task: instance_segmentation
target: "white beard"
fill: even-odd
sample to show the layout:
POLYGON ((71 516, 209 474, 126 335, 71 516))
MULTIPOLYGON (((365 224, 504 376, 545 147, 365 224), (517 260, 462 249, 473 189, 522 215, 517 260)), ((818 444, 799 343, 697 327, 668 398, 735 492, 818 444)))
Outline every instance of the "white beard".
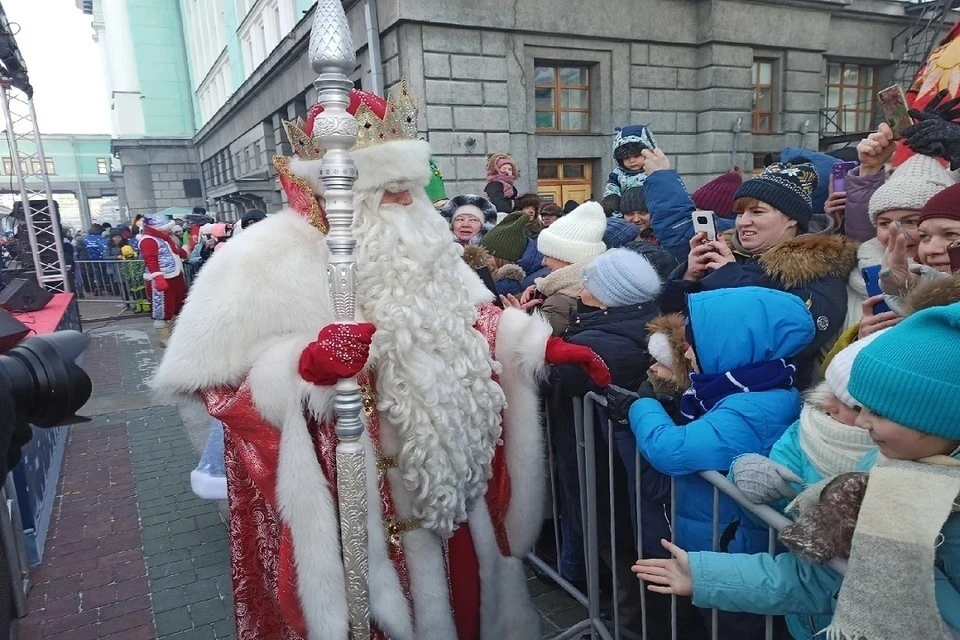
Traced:
POLYGON ((379 412, 386 421, 397 429, 401 443, 398 464, 405 488, 413 494, 413 515, 442 538, 451 535, 456 525, 464 521, 473 503, 485 493, 492 470, 492 460, 501 432, 501 412, 506 406, 505 395, 491 377, 500 367, 492 359, 487 341, 473 326, 479 314, 468 293, 460 255, 463 249, 454 243, 445 221, 425 199, 417 198, 412 206, 379 205, 379 197, 357 200, 354 234, 357 240, 358 297, 357 306, 363 318, 378 327, 371 348, 371 364, 375 370, 379 412))

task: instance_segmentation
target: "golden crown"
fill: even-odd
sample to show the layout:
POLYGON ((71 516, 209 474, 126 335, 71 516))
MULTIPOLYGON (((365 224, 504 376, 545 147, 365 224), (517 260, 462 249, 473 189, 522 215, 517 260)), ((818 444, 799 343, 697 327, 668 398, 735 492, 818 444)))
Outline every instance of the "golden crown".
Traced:
POLYGON ((417 101, 412 95, 405 80, 402 80, 398 89, 388 97, 383 118, 378 117, 374 111, 366 104, 361 104, 356 113, 357 127, 357 137, 354 149, 358 150, 387 142, 403 140, 416 140, 418 136, 418 118, 419 110, 417 101))
POLYGON ((295 121, 283 121, 282 123, 288 139, 292 147, 293 155, 301 159, 308 160, 321 159, 326 152, 320 141, 319 137, 311 137, 305 133, 306 122, 299 116, 295 121))

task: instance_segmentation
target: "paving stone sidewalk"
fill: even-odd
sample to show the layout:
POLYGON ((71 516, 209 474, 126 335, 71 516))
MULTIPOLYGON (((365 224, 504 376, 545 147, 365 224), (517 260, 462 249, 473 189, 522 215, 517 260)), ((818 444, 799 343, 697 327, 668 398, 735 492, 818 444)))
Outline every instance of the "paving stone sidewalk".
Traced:
POLYGON ((190 490, 189 475, 198 457, 177 407, 158 405, 145 384, 160 359, 150 323, 109 325, 91 332, 91 344, 84 354, 83 365, 94 383, 94 394, 83 413, 96 416, 91 423, 71 426, 43 565, 32 572, 33 587, 28 598, 29 613, 20 623, 19 638, 32 639, 216 640, 234 637, 226 527, 216 504, 196 498, 190 490))

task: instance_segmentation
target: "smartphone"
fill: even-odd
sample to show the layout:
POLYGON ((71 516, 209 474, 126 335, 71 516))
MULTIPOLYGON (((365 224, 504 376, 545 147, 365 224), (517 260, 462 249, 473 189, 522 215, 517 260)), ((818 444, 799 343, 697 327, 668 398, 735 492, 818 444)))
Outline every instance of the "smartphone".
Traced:
POLYGON ((845 181, 847 174, 858 166, 857 161, 842 161, 834 164, 831 173, 833 188, 833 192, 845 192, 846 190, 845 181))
POLYGON ((903 130, 912 125, 912 120, 909 115, 907 101, 902 87, 897 84, 878 92, 879 105, 885 122, 890 126, 896 139, 900 138, 903 130))
POLYGON ((715 213, 712 211, 697 210, 692 213, 692 218, 694 229, 694 235, 701 232, 706 233, 707 241, 714 241, 718 238, 715 219, 715 213))
MULTIPOLYGON (((872 265, 874 266, 866 267, 861 270, 862 276, 866 286, 867 296, 872 297, 883 293, 879 281, 879 274, 881 269, 881 265, 872 265)), ((884 301, 874 305, 873 310, 874 315, 885 312, 890 311, 889 307, 884 301)))
POLYGON ((960 244, 956 244, 948 248, 948 253, 950 260, 951 271, 956 272, 960 271, 960 244))

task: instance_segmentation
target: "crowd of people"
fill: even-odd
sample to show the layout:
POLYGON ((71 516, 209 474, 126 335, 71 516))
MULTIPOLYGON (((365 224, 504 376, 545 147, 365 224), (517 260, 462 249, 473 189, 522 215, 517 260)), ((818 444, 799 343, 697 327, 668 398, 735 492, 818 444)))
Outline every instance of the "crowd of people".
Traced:
MULTIPOLYGON (((958 146, 960 127, 948 117, 955 104, 934 100, 899 142, 885 123, 857 146, 858 165, 839 186, 830 179, 835 156, 791 149, 749 180, 736 168, 690 193, 647 126, 622 127, 615 136, 612 171, 602 201, 559 205, 517 191, 518 164, 505 153, 490 156, 485 193, 459 195, 441 204, 454 239, 502 306, 543 313, 556 336, 592 348, 608 364, 614 384, 601 389, 577 367, 555 365, 544 388, 560 498, 560 574, 575 585, 585 580, 580 497, 571 399, 591 391, 605 394, 617 458, 612 487, 598 471, 601 554, 619 587, 621 622, 638 632, 642 621, 638 577, 648 586, 647 623, 653 637, 669 637, 669 594, 679 596, 679 638, 707 638, 711 608, 719 609, 719 638, 762 638, 765 615, 774 615, 779 636, 807 640, 827 630, 827 638, 868 637, 958 637, 960 631, 960 560, 958 545, 960 470, 960 370, 954 364, 960 343, 960 187, 958 146), (724 471, 753 503, 770 505, 797 520, 780 535, 780 555, 768 555, 767 529, 725 497, 719 501, 720 550, 713 547, 713 489, 697 472, 724 471), (608 492, 614 493, 619 558, 635 557, 633 543, 641 535, 643 558, 613 566, 606 530, 608 492), (694 228, 694 215, 713 211, 716 238, 694 228), (836 557, 850 559, 845 579, 825 564, 836 557), (893 169, 890 161, 899 145, 913 155, 893 169), (670 522, 670 478, 676 480, 676 521, 670 522)), ((605 446, 596 463, 606 467, 605 446)))

